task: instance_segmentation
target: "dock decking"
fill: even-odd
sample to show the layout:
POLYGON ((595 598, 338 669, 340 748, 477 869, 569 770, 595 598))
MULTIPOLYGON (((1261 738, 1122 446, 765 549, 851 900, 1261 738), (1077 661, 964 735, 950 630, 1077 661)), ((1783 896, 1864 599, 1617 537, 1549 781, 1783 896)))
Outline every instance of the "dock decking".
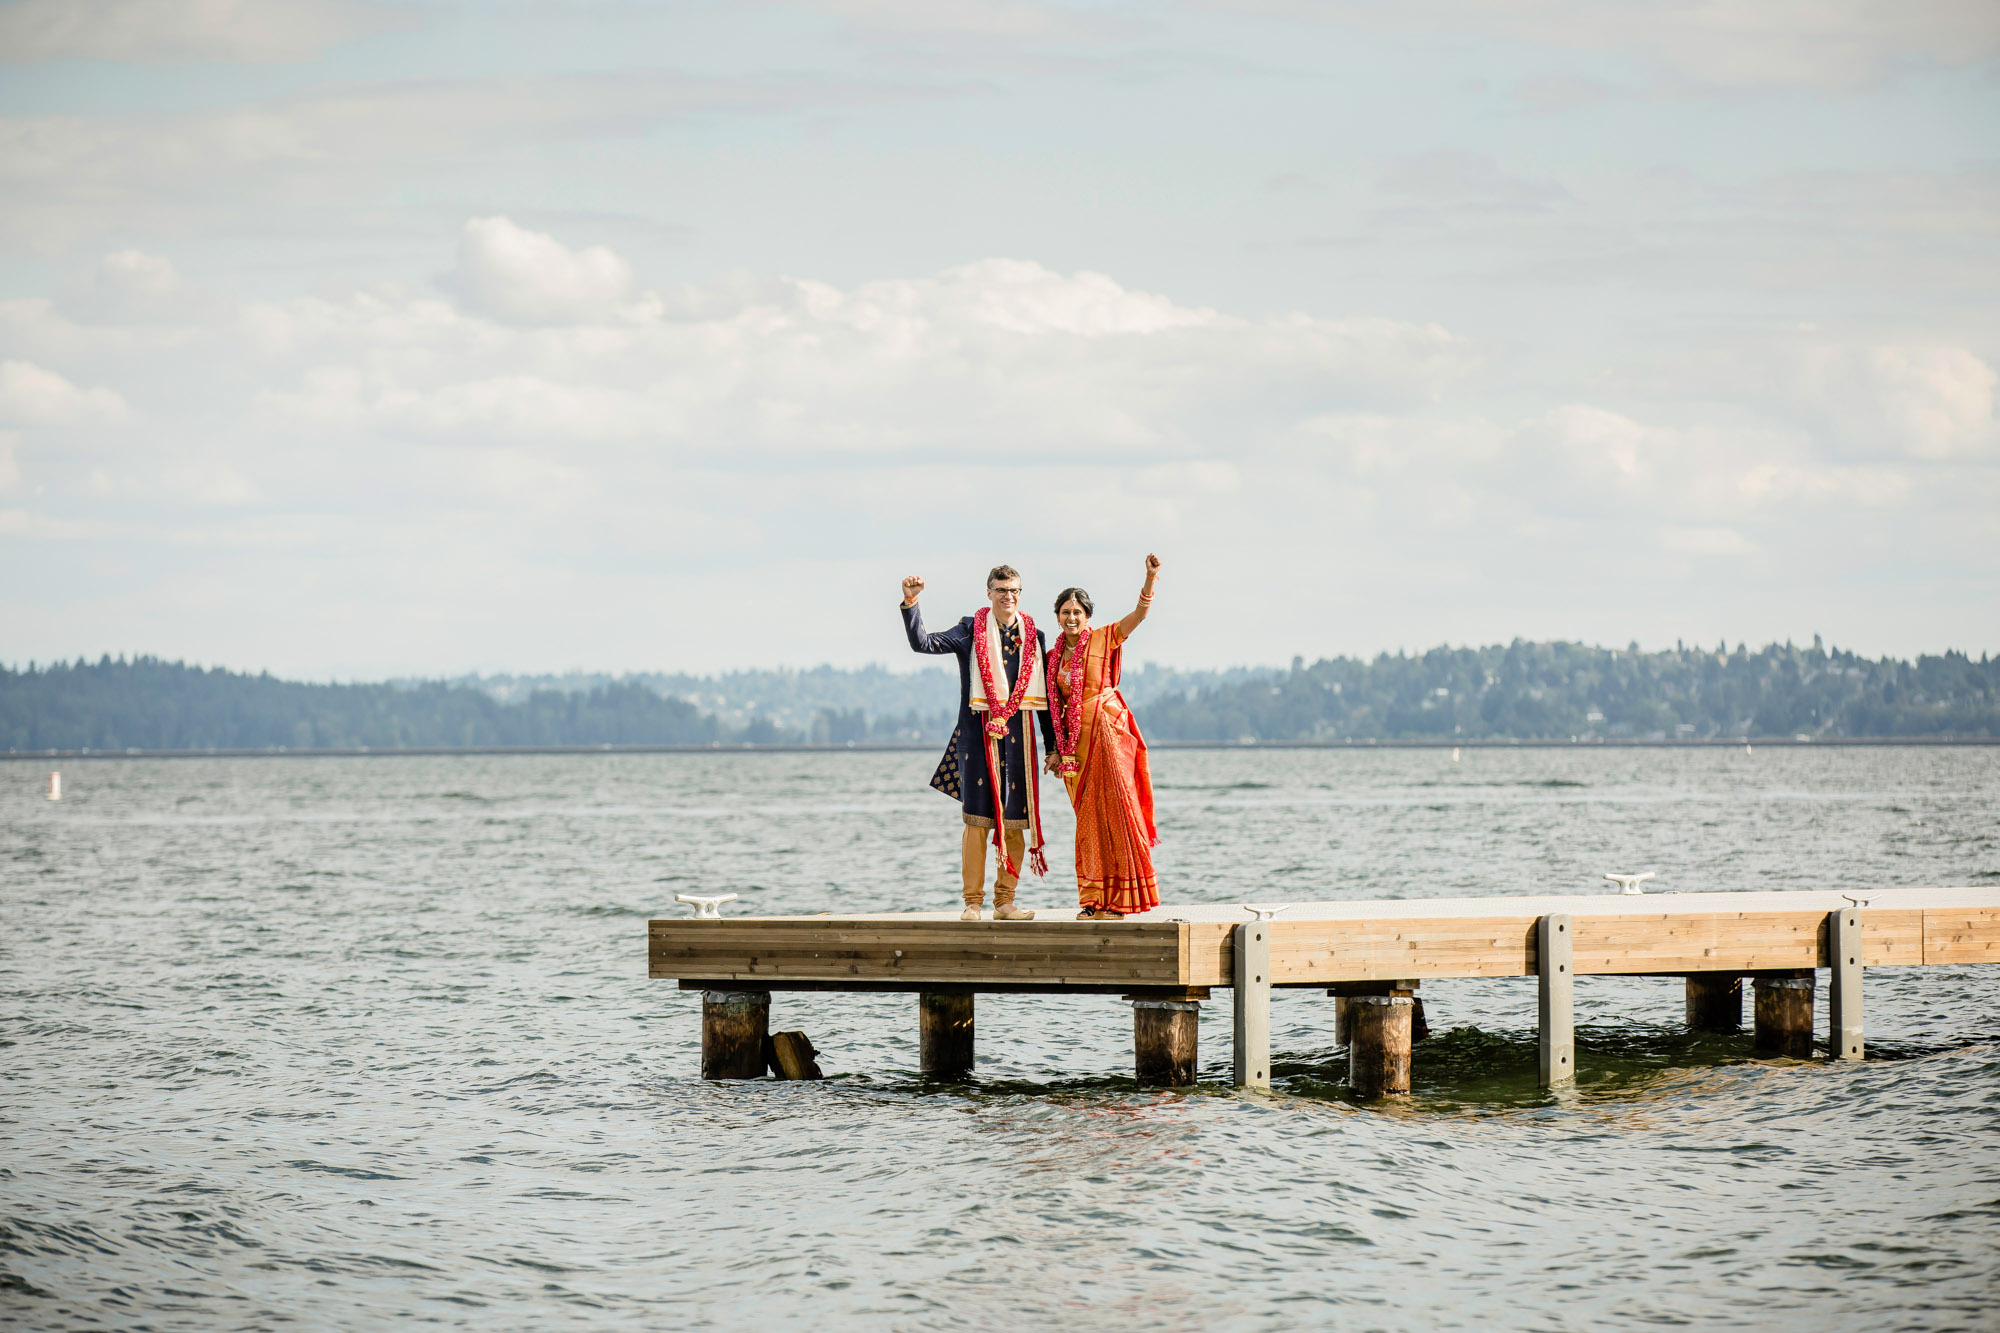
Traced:
MULTIPOLYGON (((709 993, 710 1004, 733 1005, 746 1043, 772 991, 912 991, 925 997, 926 1068, 942 1074, 970 1068, 972 1007, 963 999, 963 1049, 931 1049, 931 1010, 948 998, 987 993, 1101 993, 1129 997, 1148 1011, 1135 1021, 1140 1069, 1161 1068, 1145 1037, 1186 1050, 1160 1082, 1192 1075, 1195 1007, 1217 987, 1236 991, 1238 1083, 1266 1084, 1268 1051, 1257 1049, 1259 1031, 1267 1032, 1270 987, 1325 987, 1371 1034, 1382 1017, 1388 1031, 1351 1045, 1351 1064, 1373 1061, 1386 1041, 1390 1057, 1384 1093, 1407 1089, 1407 1056, 1399 1079, 1393 1056, 1408 1047, 1415 990, 1424 979, 1538 977, 1543 995, 1544 1082, 1554 1084, 1574 1075, 1565 1061, 1568 989, 1575 975, 1677 975, 1689 978, 1689 1019, 1701 1026, 1729 1026, 1728 989, 1750 976, 1758 989, 1759 1045, 1796 1054, 1802 990, 1806 1052, 1810 1050, 1814 970, 1832 969, 1835 1046, 1841 1059, 1861 1056, 1860 975, 1864 967, 2000 964, 2000 886, 1760 892, 1418 899, 1290 903, 1272 919, 1252 922, 1243 905, 1175 906, 1116 922, 1078 922, 1065 909, 1029 922, 961 922, 954 913, 655 919, 649 923, 649 975, 709 993)), ((704 1073, 728 1077, 730 1068, 708 1059, 705 1025, 704 1073)), ((747 1049, 737 1052, 739 1066, 763 1065, 747 1049)))

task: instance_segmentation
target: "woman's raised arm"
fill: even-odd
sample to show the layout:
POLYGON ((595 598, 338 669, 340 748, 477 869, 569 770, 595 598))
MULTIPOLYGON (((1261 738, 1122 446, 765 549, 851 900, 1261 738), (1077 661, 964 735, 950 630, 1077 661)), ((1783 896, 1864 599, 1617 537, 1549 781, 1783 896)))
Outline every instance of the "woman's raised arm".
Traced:
POLYGON ((1121 640, 1128 638, 1147 617, 1153 597, 1156 579, 1161 563, 1157 555, 1149 553, 1145 563, 1146 569, 1144 582, 1134 610, 1118 622, 1121 640))

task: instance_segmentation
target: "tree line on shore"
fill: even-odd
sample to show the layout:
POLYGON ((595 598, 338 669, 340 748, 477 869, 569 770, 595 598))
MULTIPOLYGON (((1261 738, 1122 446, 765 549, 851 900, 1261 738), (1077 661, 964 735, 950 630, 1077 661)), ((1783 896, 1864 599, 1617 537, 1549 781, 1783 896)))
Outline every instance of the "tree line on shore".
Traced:
POLYGON ((1900 662, 1826 649, 1816 636, 1811 648, 1772 644, 1760 650, 1678 646, 1668 651, 1615 650, 1562 642, 1525 642, 1478 648, 1436 648, 1422 654, 1295 662, 1284 676, 1156 700, 1140 720, 1150 735, 1183 740, 1709 739, 1735 737, 2000 737, 2000 659, 1950 652, 1900 662))
MULTIPOLYGON (((1902 662, 1825 649, 1816 638, 1812 647, 1614 650, 1556 641, 1293 663, 1290 670, 1208 676, 1213 683, 1147 697, 1139 720, 1148 737, 1169 741, 1285 741, 1790 737, 2000 737, 2000 660, 1952 652, 1902 662)), ((0 747, 9 750, 315 750, 627 745, 861 745, 946 739, 952 720, 949 710, 873 715, 862 707, 818 709, 804 724, 782 726, 750 705, 737 723, 634 679, 611 680, 584 690, 537 689, 510 703, 469 685, 447 683, 313 684, 142 657, 0 668, 0 747)))

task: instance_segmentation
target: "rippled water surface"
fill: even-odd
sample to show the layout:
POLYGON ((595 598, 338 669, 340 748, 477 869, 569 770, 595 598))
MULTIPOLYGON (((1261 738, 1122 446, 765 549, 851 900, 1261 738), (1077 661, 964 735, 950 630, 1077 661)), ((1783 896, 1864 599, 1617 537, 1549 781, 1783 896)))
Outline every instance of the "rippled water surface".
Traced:
MULTIPOLYGON (((1678 980, 1584 978, 1578 985, 1580 1087, 1559 1099, 1536 1091, 1533 982, 1431 982, 1423 990, 1435 1036, 1417 1048, 1416 1097, 1386 1110, 1351 1103, 1318 992, 1280 992, 1274 1006, 1275 1096, 1231 1093, 1227 999, 1202 1016, 1204 1086, 1165 1094, 1131 1084, 1130 1011, 1110 997, 981 997, 977 1080, 936 1086, 917 1077, 913 997, 778 996, 773 1023, 808 1031, 830 1076, 824 1083, 705 1084, 697 1078, 699 996, 644 978, 644 923, 684 891, 740 892, 736 911, 908 910, 956 904, 956 809, 924 787, 934 754, 861 754, 72 761, 60 804, 42 800, 45 765, 0 764, 0 1322, 37 1327, 369 1327, 416 1321, 476 1327, 800 1327, 1577 1328, 1643 1324, 1775 1328, 2000 1327, 2000 968, 1873 970, 1866 981, 1871 1059, 1861 1066, 1752 1061, 1745 1039, 1683 1036, 1678 980)), ((1597 891, 1603 870, 1650 869, 1673 891, 2000 882, 2000 750, 1685 751, 1165 752, 1156 755, 1167 902, 1597 891)), ((1060 875, 1031 887, 1030 906, 1074 902, 1060 875)), ((1058 863, 1070 847, 1066 811, 1052 810, 1058 863)))

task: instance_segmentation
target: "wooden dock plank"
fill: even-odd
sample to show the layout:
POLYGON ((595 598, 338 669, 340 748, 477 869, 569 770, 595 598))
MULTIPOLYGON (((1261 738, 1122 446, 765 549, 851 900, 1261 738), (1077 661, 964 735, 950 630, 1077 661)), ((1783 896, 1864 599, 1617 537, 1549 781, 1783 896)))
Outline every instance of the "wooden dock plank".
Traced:
POLYGON ((1926 910, 1923 914, 1923 961, 1930 965, 2000 964, 2000 908, 1948 908, 1926 910))
MULTIPOLYGON (((1304 904, 1271 924, 1271 984, 1297 986, 1423 978, 1535 976, 1535 928, 1541 916, 1558 911, 1572 918, 1575 974, 1656 974, 1779 971, 1827 966, 1827 912, 1853 908, 1843 895, 1821 891, 1749 893, 1423 900, 1304 904)), ((1109 922, 962 922, 945 914, 667 919, 649 922, 650 976, 743 984, 890 987, 932 984, 977 988, 1129 989, 1230 987, 1233 981, 1232 933, 1242 910, 1218 906, 1180 909, 1187 915, 1109 922)), ((1861 909, 1864 966, 2000 963, 2000 886, 1974 888, 1862 890, 1879 905, 1861 909)))
POLYGON ((1121 924, 1086 922, 1012 923, 907 922, 737 918, 719 921, 661 920, 649 923, 649 975, 656 978, 699 977, 747 982, 761 979, 944 982, 1007 980, 1022 982, 1172 984, 1183 982, 1182 928, 1176 923, 1121 924))
POLYGON ((1374 921, 1273 923, 1271 973, 1275 985, 1433 977, 1531 976, 1535 968, 1535 917, 1498 916, 1486 918, 1416 919, 1374 921))
MULTIPOLYGON (((1915 966, 1924 963, 1924 913, 1920 910, 1888 909, 1864 910, 1859 911, 1862 933, 1862 962, 1864 966, 1915 966)), ((1822 965, 1831 966, 1832 960, 1830 956, 1822 959, 1822 965)))
POLYGON ((1760 971, 1817 967, 1825 955, 1825 913, 1808 911, 1784 913, 1750 912, 1735 913, 1635 915, 1575 918, 1575 971, 1576 975, 1654 973, 1718 970, 1760 971))

